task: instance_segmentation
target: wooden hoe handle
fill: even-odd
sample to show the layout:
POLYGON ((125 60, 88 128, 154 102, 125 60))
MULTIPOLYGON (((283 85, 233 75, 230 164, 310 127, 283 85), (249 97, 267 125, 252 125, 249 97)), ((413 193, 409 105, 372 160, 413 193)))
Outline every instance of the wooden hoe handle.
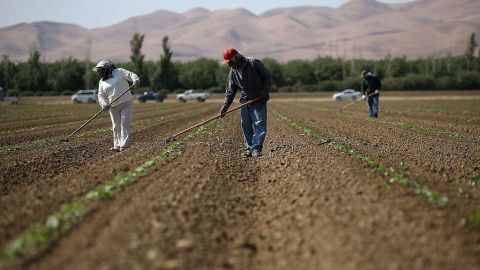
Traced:
MULTIPOLYGON (((217 115, 213 117, 195 125, 184 130, 173 135, 173 139, 174 138, 183 134, 193 129, 203 125, 209 122, 219 118, 221 117, 221 115, 217 115)), ((256 102, 260 99, 259 98, 255 98, 255 99, 249 101, 233 108, 224 113, 226 115, 241 108, 256 102)))

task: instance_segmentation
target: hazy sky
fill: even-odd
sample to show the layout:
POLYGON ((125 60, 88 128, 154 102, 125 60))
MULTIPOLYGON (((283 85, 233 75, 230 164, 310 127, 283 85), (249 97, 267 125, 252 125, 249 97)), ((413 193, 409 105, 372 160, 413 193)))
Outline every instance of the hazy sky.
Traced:
MULTIPOLYGON (((202 7, 212 10, 227 8, 232 8, 243 7, 257 14, 278 7, 282 7, 306 5, 337 7, 348 1, 346 0, 232 0, 212 0, 208 1, 188 0, 138 0, 134 1, 130 0, 0 0, 0 27, 8 26, 24 22, 49 21, 77 24, 87 28, 94 28, 108 26, 134 16, 144 15, 160 9, 164 9, 181 13, 196 7, 202 7)), ((385 3, 399 3, 411 1, 412 0, 379 0, 385 3)))

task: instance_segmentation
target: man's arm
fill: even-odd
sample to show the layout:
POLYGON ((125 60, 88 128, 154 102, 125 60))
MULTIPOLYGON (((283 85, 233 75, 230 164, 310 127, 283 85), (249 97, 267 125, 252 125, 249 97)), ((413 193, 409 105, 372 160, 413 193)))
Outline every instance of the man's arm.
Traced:
POLYGON ((232 103, 237 91, 238 87, 236 83, 234 82, 233 77, 233 72, 234 71, 230 70, 227 81, 226 86, 226 91, 224 103, 222 110, 226 112, 232 103))
POLYGON ((97 95, 99 104, 102 109, 103 110, 105 111, 109 109, 108 105, 109 103, 108 98, 104 90, 101 86, 101 83, 99 82, 98 90, 98 94, 97 95))
POLYGON ((119 69, 122 73, 124 78, 129 81, 133 82, 134 85, 138 85, 140 81, 139 76, 136 74, 130 71, 126 70, 122 68, 119 68, 119 69))

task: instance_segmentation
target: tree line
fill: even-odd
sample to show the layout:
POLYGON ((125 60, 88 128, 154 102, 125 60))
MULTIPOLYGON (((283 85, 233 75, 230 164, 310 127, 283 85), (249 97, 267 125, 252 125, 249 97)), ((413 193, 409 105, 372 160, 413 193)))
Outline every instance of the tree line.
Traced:
MULTIPOLYGON (((281 63, 271 58, 261 59, 273 75, 273 91, 293 92, 298 91, 336 91, 348 88, 359 89, 361 81, 360 74, 362 70, 368 70, 376 74, 382 81, 384 90, 435 90, 480 89, 480 53, 474 32, 472 33, 467 43, 464 55, 422 58, 412 60, 405 57, 387 57, 378 60, 356 59, 345 59, 326 56, 319 56, 311 60, 292 60, 285 63, 281 63)), ((142 49, 145 34, 135 33, 130 42, 131 53, 130 60, 116 65, 133 71, 141 76, 141 87, 135 90, 139 92, 148 89, 167 92, 177 92, 186 89, 200 89, 212 92, 223 92, 229 69, 218 60, 203 58, 184 62, 171 60, 173 53, 170 47, 168 37, 164 37, 162 43, 162 52, 157 61, 151 60, 145 61, 142 49)), ((90 61, 67 58, 51 63, 41 62, 41 53, 33 43, 30 49, 29 59, 25 62, 14 62, 4 55, 0 62, 0 86, 7 90, 8 95, 71 95, 75 90, 97 88, 99 77, 91 69, 95 64, 90 61)))

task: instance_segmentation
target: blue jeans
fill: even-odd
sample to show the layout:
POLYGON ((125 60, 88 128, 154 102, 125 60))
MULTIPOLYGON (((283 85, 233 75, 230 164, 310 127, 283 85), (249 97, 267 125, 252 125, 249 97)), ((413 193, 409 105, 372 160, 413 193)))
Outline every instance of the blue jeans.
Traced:
POLYGON ((367 98, 368 109, 368 113, 369 117, 373 117, 377 118, 378 116, 378 111, 379 95, 374 95, 367 98))
POLYGON ((266 136, 267 126, 267 105, 258 102, 242 108, 241 111, 241 124, 243 132, 245 148, 251 151, 262 151, 264 141, 266 136))

